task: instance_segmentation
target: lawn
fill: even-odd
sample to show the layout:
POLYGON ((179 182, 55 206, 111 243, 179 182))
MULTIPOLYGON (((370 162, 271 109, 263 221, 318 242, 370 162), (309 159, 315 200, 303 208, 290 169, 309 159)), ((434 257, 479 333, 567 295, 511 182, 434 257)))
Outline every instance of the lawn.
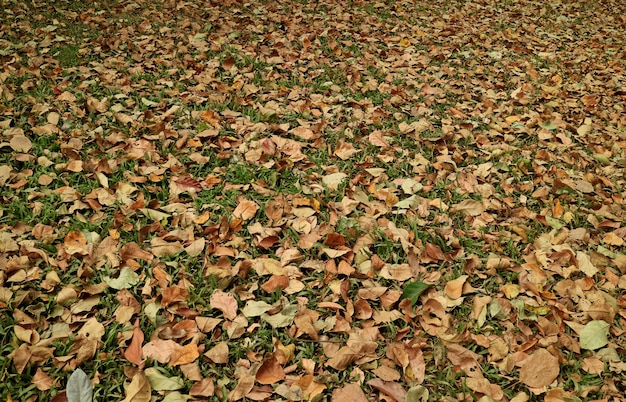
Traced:
POLYGON ((3 0, 0 10, 0 385, 0 401, 334 401, 623 401, 626 390, 626 205, 624 198, 626 159, 626 5, 623 1, 390 0, 108 1, 3 0))

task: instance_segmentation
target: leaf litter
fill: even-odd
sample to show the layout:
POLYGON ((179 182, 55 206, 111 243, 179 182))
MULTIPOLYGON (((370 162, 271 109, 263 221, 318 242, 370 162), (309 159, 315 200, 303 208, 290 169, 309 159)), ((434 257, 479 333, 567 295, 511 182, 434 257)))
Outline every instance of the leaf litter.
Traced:
POLYGON ((626 158, 625 8, 620 2, 323 2, 133 2, 81 3, 9 2, 4 6, 0 80, 0 187, 0 304, 3 383, 14 385, 0 391, 2 400, 68 400, 85 391, 117 400, 341 400, 528 400, 539 396, 552 400, 621 400, 625 389, 626 271, 623 186, 626 158))

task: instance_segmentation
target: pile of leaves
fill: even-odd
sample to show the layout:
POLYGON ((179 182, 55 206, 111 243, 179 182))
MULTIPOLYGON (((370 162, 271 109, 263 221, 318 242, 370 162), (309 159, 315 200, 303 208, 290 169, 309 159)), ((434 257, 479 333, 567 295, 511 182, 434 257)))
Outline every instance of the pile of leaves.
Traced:
POLYGON ((0 306, 0 399, 4 401, 148 400, 442 401, 621 400, 626 388, 626 282, 624 174, 626 166, 626 5, 620 1, 425 1, 271 0, 227 1, 145 0, 80 1, 6 0, 0 13, 0 306))

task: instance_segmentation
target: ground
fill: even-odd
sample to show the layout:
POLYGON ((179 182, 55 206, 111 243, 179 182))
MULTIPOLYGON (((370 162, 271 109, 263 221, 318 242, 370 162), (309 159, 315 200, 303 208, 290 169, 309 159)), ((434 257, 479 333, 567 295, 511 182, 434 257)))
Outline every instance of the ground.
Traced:
POLYGON ((620 1, 264 1, 5 1, 0 14, 0 305, 0 399, 4 401, 138 401, 230 400, 429 401, 622 400, 626 386, 626 267, 623 189, 626 164, 626 5, 620 1))

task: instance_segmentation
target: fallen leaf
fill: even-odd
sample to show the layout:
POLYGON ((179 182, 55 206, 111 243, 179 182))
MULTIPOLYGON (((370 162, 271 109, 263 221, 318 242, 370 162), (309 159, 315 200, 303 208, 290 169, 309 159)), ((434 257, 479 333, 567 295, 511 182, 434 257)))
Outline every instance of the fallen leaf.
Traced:
POLYGON ((541 388, 546 387, 551 384, 556 379, 559 374, 560 369, 558 359, 545 349, 539 349, 534 352, 523 362, 523 366, 520 370, 520 381, 532 388, 541 388))
POLYGON ((332 402, 368 402, 368 400, 360 385, 355 383, 351 383, 346 385, 341 388, 337 388, 333 391, 331 399, 332 402))
POLYGON ((259 208, 258 204, 253 201, 246 200, 242 200, 238 205, 233 212, 233 217, 240 218, 244 220, 248 220, 255 216, 256 213, 259 208))
POLYGON ((151 389, 150 384, 144 372, 139 370, 133 377, 130 384, 126 390, 126 396, 122 402, 149 402, 151 399, 151 389))
POLYGON ((606 322, 601 320, 593 320, 585 324, 579 335, 580 337, 580 347, 584 349, 595 350, 607 345, 610 325, 606 322))
POLYGON ((263 362, 256 374, 256 381, 261 384, 273 384, 279 381, 282 381, 285 377, 285 373, 282 367, 278 361, 275 357, 271 357, 263 362))
POLYGON ((485 209, 482 202, 477 201, 473 200, 466 200, 454 205, 450 209, 450 213, 460 213, 471 216, 477 216, 483 213, 485 209))
POLYGON ((220 290, 215 290, 212 294, 210 298, 210 303, 211 307, 219 310, 223 313, 225 318, 232 320, 237 316, 237 310, 238 306, 237 301, 234 296, 228 293, 224 292, 220 290))

